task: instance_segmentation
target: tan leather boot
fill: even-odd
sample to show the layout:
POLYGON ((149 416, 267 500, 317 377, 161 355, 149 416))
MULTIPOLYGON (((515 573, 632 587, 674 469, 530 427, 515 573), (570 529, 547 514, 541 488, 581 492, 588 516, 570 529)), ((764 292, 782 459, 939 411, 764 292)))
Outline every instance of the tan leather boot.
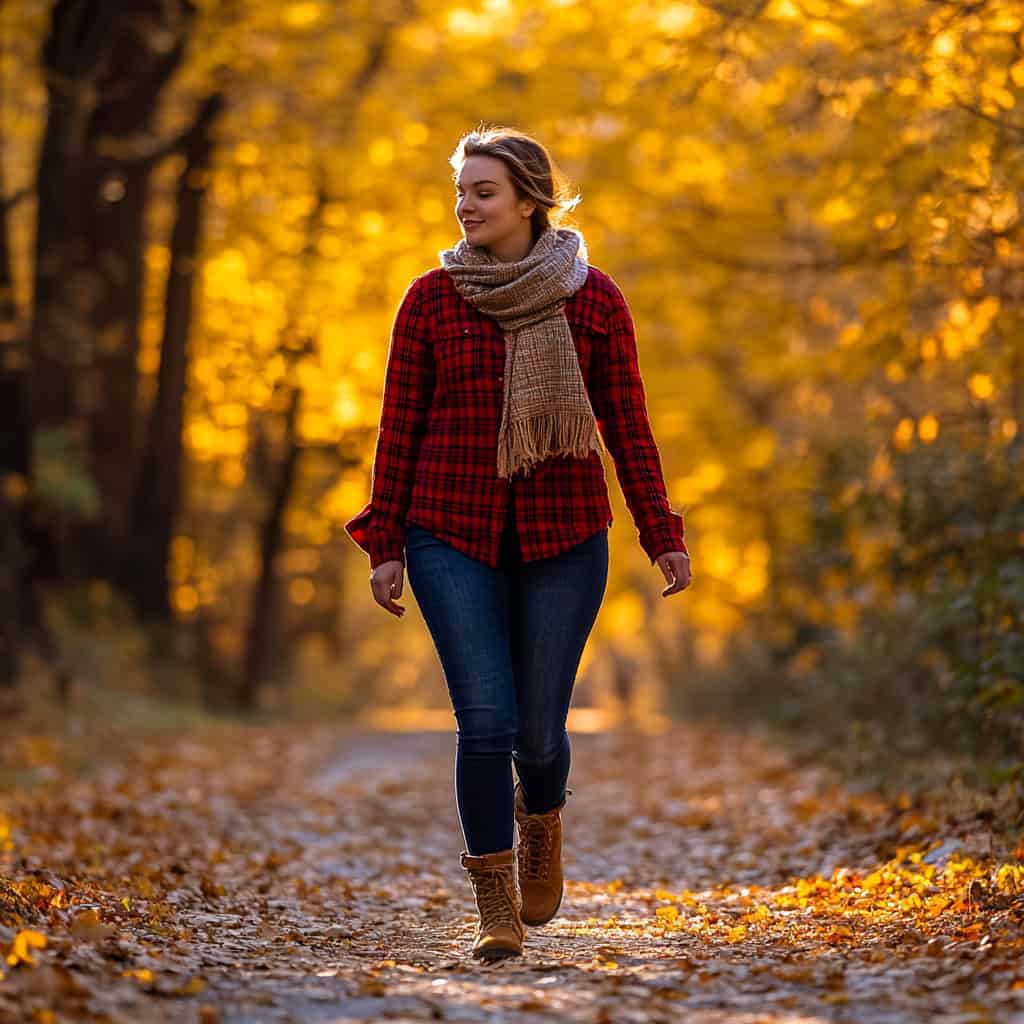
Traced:
POLYGON ((519 882, 522 896, 522 922, 532 926, 542 925, 553 918, 560 906, 564 890, 561 852, 562 838, 561 809, 565 806, 566 800, 545 814, 529 814, 526 807, 521 784, 517 781, 515 789, 515 816, 519 831, 519 841, 517 852, 519 882))
POLYGON ((514 848, 482 855, 472 855, 465 851, 460 854, 460 862, 469 875, 475 894, 479 917, 478 925, 472 949, 472 956, 483 959, 494 959, 522 954, 525 931, 520 915, 521 897, 516 877, 517 867, 514 848))

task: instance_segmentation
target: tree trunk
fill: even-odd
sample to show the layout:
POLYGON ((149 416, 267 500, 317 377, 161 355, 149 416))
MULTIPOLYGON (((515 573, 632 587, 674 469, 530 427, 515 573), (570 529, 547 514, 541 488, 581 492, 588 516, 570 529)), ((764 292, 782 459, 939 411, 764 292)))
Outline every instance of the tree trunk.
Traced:
POLYGON ((171 238, 171 261, 166 293, 164 330, 157 386, 135 488, 130 529, 120 580, 133 598, 139 615, 146 620, 170 618, 167 569, 175 519, 180 501, 184 454, 182 436, 188 364, 188 343, 193 309, 196 259, 199 250, 203 202, 207 191, 213 144, 212 127, 224 105, 224 96, 218 93, 206 98, 184 143, 185 165, 178 183, 177 215, 171 238))
POLYGON ((256 704, 259 686, 266 676, 274 629, 274 600, 276 589, 275 561, 282 547, 283 519, 293 489, 301 447, 297 434, 297 421, 303 393, 297 387, 292 393, 286 419, 287 450, 271 498, 268 514, 261 533, 260 558, 260 574, 254 592, 247 633, 244 666, 238 694, 238 705, 245 710, 252 710, 256 704))
POLYGON ((80 170, 86 162, 86 143, 89 118, 96 101, 96 88, 106 63, 113 26, 113 12, 107 4, 92 0, 58 0, 51 14, 50 30, 42 51, 49 103, 36 176, 37 209, 32 320, 30 334, 30 401, 34 428, 63 428, 75 413, 74 388, 75 364, 88 356, 88 340, 84 329, 86 292, 79 274, 85 249, 83 239, 87 205, 80 170))
POLYGON ((49 104, 35 182, 38 200, 30 341, 29 398, 33 431, 53 441, 57 459, 66 458, 97 482, 100 514, 93 527, 81 509, 67 509, 68 533, 87 573, 110 577, 109 559, 125 523, 132 476, 136 384, 137 324, 142 292, 143 220, 151 166, 166 151, 150 133, 161 91, 180 62, 194 10, 190 0, 56 0, 42 54, 49 104))
POLYGON ((29 479, 29 427, 25 396, 24 354, 19 343, 17 313, 8 244, 7 214, 2 163, 0 161, 0 688, 12 689, 16 686, 20 663, 20 623, 26 559, 22 526, 29 479))
POLYGON ((130 524, 135 460, 137 411, 139 326, 144 280, 144 223, 151 170, 163 150, 155 148, 154 121, 162 92, 182 60, 191 21, 191 4, 152 0, 121 6, 127 14, 119 20, 110 58, 118 74, 107 101, 100 100, 90 121, 84 189, 88 199, 85 259, 95 275, 89 331, 94 347, 80 385, 83 410, 89 424, 90 464, 105 506, 104 527, 113 540, 114 552, 130 524))
POLYGON ((39 589, 42 579, 54 576, 53 560, 40 557, 47 549, 45 539, 34 525, 38 515, 33 497, 28 369, 25 342, 16 306, 7 219, 9 208, 0 161, 0 688, 9 693, 0 714, 12 714, 18 706, 9 698, 16 686, 25 649, 31 644, 55 672, 59 698, 66 700, 70 692, 70 678, 44 617, 39 589))

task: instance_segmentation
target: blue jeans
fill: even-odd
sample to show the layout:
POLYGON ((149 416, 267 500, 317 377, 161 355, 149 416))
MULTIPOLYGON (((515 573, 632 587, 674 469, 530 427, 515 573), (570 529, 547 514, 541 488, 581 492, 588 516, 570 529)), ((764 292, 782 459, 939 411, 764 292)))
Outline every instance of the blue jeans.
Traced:
POLYGON ((604 596, 608 572, 608 531, 606 527, 559 556, 523 563, 510 521, 506 524, 497 568, 468 557, 417 524, 409 524, 406 540, 406 567, 409 584, 432 637, 443 671, 457 723, 455 778, 458 811, 468 853, 476 855, 509 849, 513 846, 514 813, 513 762, 529 813, 544 813, 563 802, 570 765, 570 745, 565 726, 578 665, 604 596))

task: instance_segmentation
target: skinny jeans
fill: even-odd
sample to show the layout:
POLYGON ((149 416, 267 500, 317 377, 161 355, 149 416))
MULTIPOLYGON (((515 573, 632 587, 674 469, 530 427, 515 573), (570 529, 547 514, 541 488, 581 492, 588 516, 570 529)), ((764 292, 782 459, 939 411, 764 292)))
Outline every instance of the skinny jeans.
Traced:
POLYGON ((606 590, 609 558, 607 526, 560 555, 524 563, 517 542, 511 500, 496 568, 472 558, 444 542, 419 524, 409 523, 406 538, 406 569, 409 583, 437 651, 456 720, 455 785, 458 814, 468 853, 476 856, 513 847, 514 815, 513 763, 529 813, 543 813, 563 803, 572 758, 566 722, 578 666, 606 590))

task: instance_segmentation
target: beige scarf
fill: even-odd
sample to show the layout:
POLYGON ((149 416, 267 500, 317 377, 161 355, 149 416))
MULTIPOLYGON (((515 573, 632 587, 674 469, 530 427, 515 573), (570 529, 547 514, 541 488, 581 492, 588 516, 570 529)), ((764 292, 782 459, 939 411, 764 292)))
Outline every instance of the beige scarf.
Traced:
POLYGON ((584 458, 592 451, 602 452, 601 442, 564 309, 565 300, 584 284, 588 271, 586 242, 577 230, 546 228, 525 258, 514 263, 496 261, 486 249, 470 245, 465 239, 439 254, 443 268, 449 272, 460 294, 482 313, 498 321, 506 342, 503 408, 498 440, 497 470, 499 477, 510 477, 521 469, 526 476, 537 462, 549 457, 564 454, 584 458))

